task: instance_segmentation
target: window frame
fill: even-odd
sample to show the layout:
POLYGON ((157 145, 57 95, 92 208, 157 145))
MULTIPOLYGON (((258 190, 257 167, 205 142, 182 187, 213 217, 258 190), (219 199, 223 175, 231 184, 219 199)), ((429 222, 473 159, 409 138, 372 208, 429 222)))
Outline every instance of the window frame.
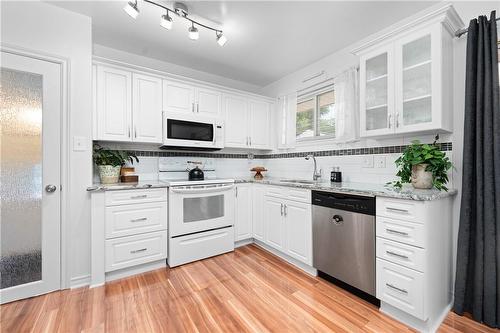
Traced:
MULTIPOLYGON (((298 96, 296 105, 312 100, 314 101, 313 124, 313 129, 314 135, 311 137, 298 138, 296 133, 296 142, 304 142, 322 140, 335 139, 337 135, 329 135, 319 136, 319 124, 318 120, 319 116, 318 100, 320 95, 325 94, 323 93, 333 92, 335 98, 335 89, 333 84, 326 86, 304 94, 298 96)), ((297 117, 297 107, 294 115, 297 117)), ((335 103, 332 104, 335 105, 335 103)))

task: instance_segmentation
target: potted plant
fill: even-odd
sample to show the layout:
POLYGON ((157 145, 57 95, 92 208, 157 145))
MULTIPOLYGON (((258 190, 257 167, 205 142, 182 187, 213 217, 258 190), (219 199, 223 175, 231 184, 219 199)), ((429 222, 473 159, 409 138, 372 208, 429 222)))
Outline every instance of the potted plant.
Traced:
POLYGON ((406 148, 403 153, 395 162, 398 168, 397 176, 401 179, 392 183, 396 187, 401 188, 403 183, 411 183, 415 189, 429 189, 433 187, 439 190, 449 191, 446 185, 448 182, 448 172, 453 166, 451 162, 445 154, 441 151, 436 143, 440 136, 436 136, 435 141, 431 144, 423 144, 417 140, 413 141, 411 145, 406 148))
POLYGON ((120 171, 122 166, 127 162, 133 164, 134 160, 139 163, 139 161, 136 155, 132 153, 118 150, 111 150, 104 148, 97 144, 94 144, 93 151, 93 158, 94 162, 97 166, 99 171, 99 176, 102 184, 106 184, 117 183, 120 175, 120 171))

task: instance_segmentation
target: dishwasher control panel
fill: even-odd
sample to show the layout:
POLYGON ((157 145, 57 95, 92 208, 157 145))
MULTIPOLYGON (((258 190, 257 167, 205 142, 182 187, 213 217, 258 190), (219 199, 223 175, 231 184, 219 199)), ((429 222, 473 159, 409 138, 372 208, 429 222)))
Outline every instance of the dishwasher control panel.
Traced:
POLYGON ((312 191, 312 204, 325 207, 338 209, 352 212, 370 215, 375 215, 375 197, 362 196, 356 195, 329 192, 317 191, 312 191))

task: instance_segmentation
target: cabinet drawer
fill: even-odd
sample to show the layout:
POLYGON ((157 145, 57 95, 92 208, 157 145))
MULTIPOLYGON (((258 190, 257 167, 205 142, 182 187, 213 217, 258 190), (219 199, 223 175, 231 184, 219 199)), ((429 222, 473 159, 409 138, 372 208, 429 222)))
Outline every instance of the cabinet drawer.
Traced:
POLYGON ((199 260, 224 253, 229 252, 234 250, 234 227, 227 227, 219 229, 183 236, 171 238, 169 240, 169 251, 172 255, 168 258, 169 267, 173 267, 194 261, 195 260, 199 260))
POLYGON ((422 201, 418 201, 399 199, 388 198, 380 197, 376 197, 376 212, 377 216, 380 216, 408 221, 423 223, 425 220, 425 211, 424 207, 425 203, 422 201))
POLYGON ((129 204, 149 202, 167 201, 167 192, 166 188, 158 188, 156 189, 147 189, 127 190, 107 191, 105 198, 105 205, 108 206, 125 204, 129 204))
POLYGON ((161 232, 156 232, 133 236, 124 237, 108 240, 105 241, 105 271, 107 272, 154 261, 162 259, 167 257, 167 231, 159 231, 161 232))
POLYGON ((376 254, 378 258, 386 260, 422 272, 424 272, 425 250, 417 247, 411 246, 388 240, 383 238, 377 237, 376 240, 376 254))
POLYGON ((273 186, 267 186, 266 191, 266 195, 269 196, 280 197, 284 197, 286 194, 286 189, 285 187, 273 186))
POLYGON ((386 261, 381 259, 376 259, 377 283, 377 290, 376 294, 378 299, 391 305, 420 319, 425 321, 427 316, 424 313, 424 282, 423 273, 418 272, 386 261))
POLYGON ((406 244, 415 246, 425 248, 425 226, 422 224, 420 224, 398 220, 377 216, 376 219, 376 236, 392 240, 406 244))
POLYGON ((167 206, 166 202, 154 202, 152 203, 147 203, 126 205, 122 205, 106 207, 105 224, 105 230, 107 239, 144 233, 163 230, 167 230, 167 206))
POLYGON ((287 199, 306 203, 311 203, 311 191, 306 189, 292 188, 288 188, 287 191, 287 199))

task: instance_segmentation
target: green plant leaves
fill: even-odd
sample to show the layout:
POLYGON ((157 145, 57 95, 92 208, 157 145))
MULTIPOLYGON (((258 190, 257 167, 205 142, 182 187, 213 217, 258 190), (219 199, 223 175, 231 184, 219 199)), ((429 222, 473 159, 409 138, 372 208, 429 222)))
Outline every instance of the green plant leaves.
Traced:
POLYGON ((123 166, 128 160, 133 165, 134 161, 139 162, 139 160, 135 154, 124 151, 116 150, 111 150, 104 148, 97 144, 94 144, 93 149, 93 160, 96 165, 102 165, 123 166))
POLYGON ((395 163, 398 168, 397 176, 401 179, 392 183, 393 186, 401 188, 403 183, 411 183, 412 166, 420 164, 428 164, 425 170, 433 173, 433 184, 436 189, 448 191, 448 188, 444 185, 448 183, 448 177, 447 173, 453 166, 451 162, 448 158, 445 153, 440 150, 439 145, 435 142, 440 138, 436 135, 436 141, 432 144, 423 144, 418 140, 412 141, 412 144, 405 149, 401 156, 396 159, 395 163))

